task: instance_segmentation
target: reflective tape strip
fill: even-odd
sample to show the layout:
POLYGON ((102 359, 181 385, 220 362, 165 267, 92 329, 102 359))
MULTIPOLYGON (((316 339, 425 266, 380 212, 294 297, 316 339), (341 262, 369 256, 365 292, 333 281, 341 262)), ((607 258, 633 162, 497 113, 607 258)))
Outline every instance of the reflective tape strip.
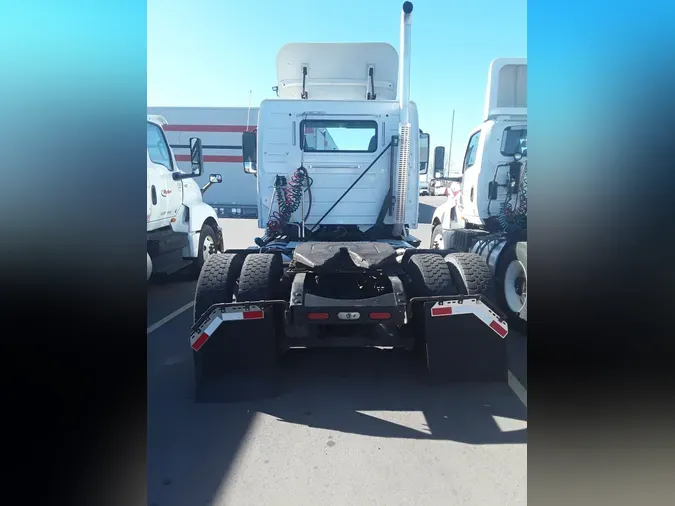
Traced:
MULTIPOLYGON (((223 321, 231 321, 256 320, 264 318, 264 311, 257 306, 251 306, 254 310, 244 311, 214 311, 211 316, 209 324, 200 333, 193 332, 190 337, 190 341, 191 347, 194 351, 198 351, 208 340, 218 328, 223 321)), ((241 307, 236 308, 241 310, 241 307)))
POLYGON ((209 324, 201 333, 197 334, 193 333, 191 336, 191 346, 194 351, 199 351, 199 350, 216 330, 222 322, 222 318, 219 316, 213 319, 209 324))
POLYGON ((199 350, 205 343, 209 338, 210 337, 207 333, 202 333, 197 339, 192 342, 191 346, 194 351, 199 351, 199 350))
POLYGON ((447 316, 452 315, 452 306, 445 306, 439 307, 433 306, 431 312, 431 316, 434 317, 443 316, 447 316))
POLYGON ((244 318, 244 313, 240 312, 235 312, 237 313, 223 313, 220 318, 224 321, 230 321, 243 320, 244 318))
POLYGON ((457 301, 445 301, 436 303, 431 309, 431 317, 438 317, 450 316, 462 314, 473 314, 500 336, 505 337, 508 333, 508 325, 504 322, 491 310, 484 304, 476 299, 469 299, 460 303, 457 301))

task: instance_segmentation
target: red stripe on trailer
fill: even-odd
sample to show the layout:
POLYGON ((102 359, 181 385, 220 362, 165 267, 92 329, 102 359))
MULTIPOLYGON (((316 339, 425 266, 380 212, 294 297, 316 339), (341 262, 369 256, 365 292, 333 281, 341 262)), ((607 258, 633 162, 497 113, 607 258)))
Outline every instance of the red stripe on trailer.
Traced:
MULTIPOLYGON (((203 161, 206 162, 233 163, 242 163, 243 161, 242 156, 222 155, 203 155, 203 161)), ((180 154, 175 154, 176 161, 188 162, 191 160, 190 155, 180 154)))
POLYGON ((490 324, 489 326, 498 334, 502 337, 505 337, 507 333, 507 330, 498 323, 497 321, 493 320, 490 324))
POLYGON ((432 317, 443 316, 447 316, 452 315, 452 308, 451 306, 448 306, 444 307, 433 307, 431 310, 431 315, 432 317))
POLYGON ((264 317, 264 313, 261 309, 256 311, 251 311, 243 312, 243 319, 248 320, 259 319, 263 319, 264 317))
POLYGON ((190 132, 253 132, 257 126, 253 125, 248 126, 244 125, 190 125, 168 124, 163 127, 163 131, 190 132))
POLYGON ((209 338, 210 337, 207 333, 202 333, 198 339, 192 344, 192 349, 195 351, 199 351, 199 350, 205 343, 209 338))

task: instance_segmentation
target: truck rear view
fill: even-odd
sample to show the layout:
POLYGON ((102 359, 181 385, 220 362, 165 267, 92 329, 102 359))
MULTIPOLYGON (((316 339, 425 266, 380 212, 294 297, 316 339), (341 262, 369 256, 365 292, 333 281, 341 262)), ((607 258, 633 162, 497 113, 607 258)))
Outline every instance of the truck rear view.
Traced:
POLYGON ((386 43, 333 44, 288 44, 279 51, 277 65, 279 99, 264 101, 260 106, 257 131, 243 134, 244 170, 257 178, 259 226, 266 232, 247 250, 230 250, 210 258, 202 270, 195 296, 195 323, 189 340, 194 353, 197 396, 200 400, 240 398, 243 382, 276 385, 280 354, 295 347, 368 346, 396 347, 420 352, 434 378, 458 380, 506 380, 505 338, 508 326, 489 301, 491 282, 488 267, 478 255, 416 249, 420 241, 409 234, 417 225, 420 161, 428 158, 428 137, 420 133, 417 108, 409 99, 412 4, 406 1, 401 12, 401 54, 386 43))

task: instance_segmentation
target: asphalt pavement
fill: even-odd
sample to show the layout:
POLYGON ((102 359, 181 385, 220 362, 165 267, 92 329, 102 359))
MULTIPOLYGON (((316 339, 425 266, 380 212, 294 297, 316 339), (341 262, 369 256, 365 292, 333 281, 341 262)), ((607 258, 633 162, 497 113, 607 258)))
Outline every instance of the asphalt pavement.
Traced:
MULTIPOLYGON (((383 350, 298 350, 288 354, 283 367, 283 393, 278 398, 233 404, 195 404, 193 394, 191 350, 188 345, 195 280, 181 275, 151 280, 148 289, 148 451, 148 504, 152 506, 302 505, 446 505, 505 506, 526 504, 527 451, 526 366, 526 338, 512 331, 507 337, 513 382, 503 384, 430 386, 424 382, 424 370, 405 353, 383 350)), ((255 220, 221 219, 228 248, 248 247, 260 231, 255 220)), ((431 233, 431 214, 445 197, 421 197, 419 237, 427 247, 431 233)))

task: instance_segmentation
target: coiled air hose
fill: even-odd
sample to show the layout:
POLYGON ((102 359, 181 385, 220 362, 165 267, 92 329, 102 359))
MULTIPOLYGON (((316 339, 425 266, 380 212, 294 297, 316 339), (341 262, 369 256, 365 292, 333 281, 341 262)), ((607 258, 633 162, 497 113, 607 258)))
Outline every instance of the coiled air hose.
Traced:
POLYGON ((524 162, 519 181, 516 187, 516 201, 514 205, 511 204, 512 193, 510 191, 505 200, 500 206, 498 218, 499 224, 503 231, 508 233, 521 231, 527 229, 527 162, 524 162))
POLYGON ((267 224, 267 231, 270 236, 277 234, 283 230, 284 226, 288 224, 292 216, 299 208, 302 202, 304 191, 308 192, 309 199, 308 210, 303 220, 307 219, 311 210, 312 201, 311 192, 312 179, 305 168, 302 166, 296 169, 288 182, 283 177, 277 176, 274 186, 274 196, 278 206, 278 211, 271 212, 267 224))

